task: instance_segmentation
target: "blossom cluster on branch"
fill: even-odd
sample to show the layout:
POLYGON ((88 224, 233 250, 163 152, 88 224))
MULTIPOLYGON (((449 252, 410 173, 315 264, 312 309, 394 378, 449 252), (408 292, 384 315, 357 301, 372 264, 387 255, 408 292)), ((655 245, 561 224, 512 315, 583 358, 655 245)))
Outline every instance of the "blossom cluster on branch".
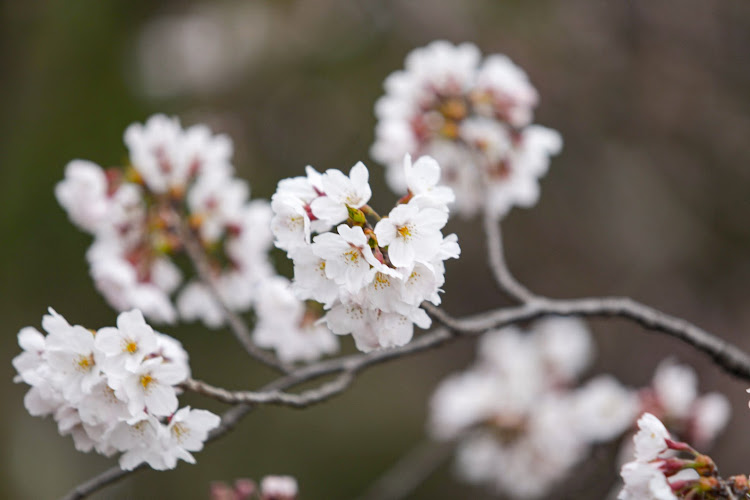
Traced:
POLYGON ((658 418, 646 412, 638 421, 638 431, 633 438, 635 459, 622 466, 621 475, 625 485, 617 497, 620 500, 661 500, 698 499, 713 500, 746 498, 750 492, 747 475, 734 476, 725 479, 720 476, 717 466, 711 458, 698 452, 687 443, 673 440, 668 430, 658 418))
POLYGON ((16 382, 23 382, 31 386, 24 400, 27 410, 34 416, 53 416, 62 435, 71 435, 78 450, 88 452, 93 449, 107 457, 122 451, 119 462, 122 469, 132 469, 144 462, 156 470, 173 469, 179 460, 195 463, 191 451, 200 451, 209 431, 219 425, 219 417, 207 411, 185 407, 178 410, 177 386, 189 376, 188 355, 177 340, 154 331, 145 321, 140 311, 123 312, 118 316, 117 327, 107 327, 94 331, 79 325, 72 326, 60 315, 50 308, 50 313, 44 316, 42 323, 46 336, 32 327, 23 328, 17 337, 23 352, 12 361, 17 373, 16 382))
POLYGON ((403 154, 432 155, 444 169, 443 182, 456 192, 455 211, 467 217, 483 211, 501 218, 515 205, 527 207, 535 204, 539 196, 538 178, 547 172, 550 156, 558 153, 562 146, 561 137, 555 130, 531 124, 538 96, 523 70, 515 65, 505 55, 490 55, 480 65, 481 53, 475 45, 466 43, 457 46, 445 41, 436 41, 427 46, 413 51, 406 58, 405 69, 391 74, 385 81, 386 94, 377 101, 375 109, 377 117, 376 140, 371 149, 372 157, 387 166, 387 178, 394 190, 404 193, 409 185, 400 166, 403 154))
POLYGON ((405 345, 412 339, 414 324, 427 329, 432 322, 420 305, 425 301, 440 304, 439 291, 444 282, 444 260, 459 257, 460 251, 455 233, 444 237, 441 231, 448 219, 448 205, 453 199, 452 190, 438 186, 441 171, 437 161, 423 156, 413 163, 408 154, 401 161, 409 192, 387 215, 382 217, 368 205, 372 194, 367 167, 361 163, 353 166, 348 176, 339 170, 331 169, 322 174, 307 166, 307 176, 282 180, 272 199, 273 218, 272 225, 276 246, 286 251, 294 263, 294 287, 298 297, 322 303, 327 312, 323 318, 333 332, 340 335, 351 334, 361 351, 405 345))
POLYGON ((133 123, 124 133, 130 156, 130 164, 123 168, 115 167, 104 169, 89 161, 75 160, 66 166, 65 179, 56 186, 56 197, 75 224, 96 237, 87 255, 95 285, 111 305, 120 311, 137 308, 153 321, 173 323, 179 318, 188 321, 202 319, 208 326, 217 327, 225 323, 221 308, 205 284, 193 279, 180 290, 175 303, 171 297, 184 281, 175 259, 184 251, 183 225, 200 240, 209 261, 216 289, 224 305, 234 311, 247 311, 256 295, 259 281, 274 274, 267 253, 271 244, 269 226, 270 210, 267 202, 261 200, 249 202, 249 185, 235 176, 231 162, 232 144, 228 136, 212 134, 206 126, 198 125, 183 129, 177 119, 155 114, 143 125, 133 123))
POLYGON ((599 375, 577 388, 577 379, 591 363, 594 347, 587 328, 579 320, 559 318, 540 321, 526 332, 510 327, 485 334, 480 342, 478 360, 470 369, 449 377, 439 385, 431 401, 430 432, 438 440, 457 440, 457 471, 460 477, 472 483, 485 484, 498 493, 508 494, 514 498, 538 498, 548 495, 587 456, 592 445, 616 440, 629 430, 643 411, 657 411, 678 434, 708 447, 729 419, 729 403, 723 395, 713 393, 698 397, 696 375, 689 367, 668 361, 658 367, 651 387, 635 391, 624 386, 611 375, 599 375))

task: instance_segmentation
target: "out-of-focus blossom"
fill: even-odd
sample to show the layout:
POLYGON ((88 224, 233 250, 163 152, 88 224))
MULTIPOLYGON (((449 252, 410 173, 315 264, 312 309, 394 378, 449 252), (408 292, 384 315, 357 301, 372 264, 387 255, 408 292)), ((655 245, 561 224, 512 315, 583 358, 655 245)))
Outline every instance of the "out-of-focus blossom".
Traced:
POLYGON ((371 149, 372 158, 386 166, 389 183, 394 191, 415 194, 415 185, 401 167, 404 154, 433 156, 443 167, 442 182, 455 192, 455 210, 465 216, 471 216, 482 210, 494 217, 502 217, 515 205, 527 207, 534 205, 539 197, 538 179, 547 172, 550 156, 558 153, 563 145, 560 135, 551 129, 531 124, 538 96, 525 73, 503 55, 490 55, 483 62, 478 48, 468 43, 457 45, 444 41, 436 41, 425 47, 416 49, 407 56, 404 69, 391 74, 384 82, 386 94, 376 102, 375 113, 377 117, 376 140, 371 149))
POLYGON ((439 385, 431 401, 429 428, 435 439, 458 441, 457 472, 466 481, 487 486, 498 493, 517 498, 538 498, 549 494, 585 455, 591 444, 616 437, 631 426, 637 402, 634 394, 612 380, 596 381, 581 389, 572 389, 576 377, 589 363, 592 350, 588 331, 583 324, 566 319, 551 319, 535 324, 527 333, 512 327, 486 334, 481 340, 476 364, 464 372, 449 377, 439 385))
POLYGON ((127 168, 102 169, 93 163, 75 160, 67 166, 65 179, 56 186, 57 197, 73 222, 94 236, 95 240, 87 254, 96 286, 112 306, 120 311, 138 307, 151 321, 174 323, 178 317, 187 320, 202 319, 210 328, 223 325, 223 316, 216 300, 206 287, 191 283, 181 289, 184 278, 172 259, 183 253, 186 234, 200 243, 208 262, 213 284, 225 305, 233 311, 245 311, 251 306, 260 282, 274 273, 267 256, 273 238, 268 228, 272 214, 267 202, 248 202, 249 188, 245 182, 234 177, 231 163, 232 143, 225 135, 214 135, 203 124, 183 128, 177 119, 155 114, 144 124, 133 124, 124 132, 131 163, 127 168))

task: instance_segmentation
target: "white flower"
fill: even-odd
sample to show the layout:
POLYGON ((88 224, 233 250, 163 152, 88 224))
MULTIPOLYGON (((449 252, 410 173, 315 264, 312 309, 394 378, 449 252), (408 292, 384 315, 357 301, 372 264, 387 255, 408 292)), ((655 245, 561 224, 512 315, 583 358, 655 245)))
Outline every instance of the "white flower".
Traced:
POLYGON ((523 207, 530 207, 537 203, 539 196, 539 186, 538 179, 547 172, 551 156, 558 154, 562 148, 562 139, 559 133, 551 129, 536 125, 532 125, 523 130, 515 148, 509 152, 507 162, 508 170, 500 170, 493 182, 489 182, 487 187, 486 200, 487 211, 493 216, 502 217, 515 205, 523 207))
POLYGON ((623 386, 613 377, 609 375, 602 375, 591 380, 574 394, 575 401, 576 421, 578 432, 588 440, 595 442, 607 442, 623 434, 633 423, 639 408, 637 395, 623 386))
MULTIPOLYGON (((456 46, 447 41, 439 40, 431 43, 425 47, 417 49, 408 54, 405 61, 406 71, 414 74, 424 87, 433 85, 444 93, 460 93, 471 87, 475 79, 475 71, 481 55, 478 48, 470 43, 464 43, 456 46)), ((420 90, 427 91, 426 87, 420 90)))
POLYGON ((247 203, 232 222, 230 234, 226 242, 226 254, 246 277, 252 282, 276 274, 269 260, 268 253, 273 246, 274 237, 271 228, 273 213, 271 206, 267 201, 258 199, 247 203))
POLYGON ((274 216, 271 222, 271 226, 275 239, 275 245, 284 250, 289 250, 309 244, 311 235, 311 225, 310 218, 305 203, 299 199, 291 196, 277 193, 272 200, 272 207, 274 216))
POLYGON ((623 490, 618 495, 618 500, 677 500, 678 497, 673 493, 665 475, 658 469, 651 464, 640 462, 630 462, 623 466, 620 473, 625 483, 623 490))
POLYGON ((43 317, 43 327, 48 333, 46 340, 45 360, 58 377, 57 381, 64 397, 69 403, 77 403, 85 394, 89 394, 94 386, 100 381, 102 376, 98 362, 99 354, 95 348, 95 341, 93 333, 80 325, 72 326, 60 315, 50 308, 50 314, 43 317))
POLYGON ((177 409, 178 403, 174 386, 185 380, 189 374, 182 364, 165 362, 161 357, 146 359, 134 372, 125 374, 122 379, 114 379, 110 383, 113 387, 118 398, 127 401, 131 414, 136 415, 145 409, 151 414, 157 416, 168 416, 177 409))
POLYGON ((691 428, 692 434, 692 440, 697 446, 701 447, 710 445, 719 433, 725 427, 729 420, 731 415, 731 406, 727 398, 722 394, 713 392, 705 395, 699 398, 694 402, 692 410, 692 424, 691 428))
POLYGON ((304 303, 297 299, 291 289, 291 285, 286 279, 279 276, 267 280, 262 283, 263 292, 256 303, 256 311, 257 320, 253 336, 254 341, 261 347, 274 349, 282 362, 289 363, 297 361, 313 361, 325 354, 330 354, 338 350, 338 342, 336 338, 326 326, 317 322, 317 317, 308 315, 304 303))
POLYGON ((679 365, 670 360, 663 362, 658 366, 653 378, 653 386, 659 401, 668 415, 674 418, 686 418, 697 395, 697 377, 693 369, 686 365, 679 365))
POLYGON ((516 128, 528 125, 533 118, 532 112, 538 101, 538 95, 524 71, 504 55, 495 54, 487 57, 481 67, 477 76, 476 88, 479 93, 488 93, 490 98, 485 101, 480 101, 480 104, 495 103, 482 110, 486 114, 494 115, 498 114, 516 128))
POLYGON ((440 210, 430 208, 420 209, 415 205, 407 204, 397 206, 390 212, 388 217, 380 220, 374 229, 379 245, 388 247, 388 255, 393 265, 399 268, 410 268, 416 261, 429 263, 438 252, 443 239, 440 231, 447 221, 447 213, 440 210))
POLYGON ((191 215, 191 220, 199 223, 200 233, 203 240, 207 242, 215 242, 223 236, 227 225, 239 217, 249 197, 249 187, 245 181, 232 177, 227 176, 223 173, 211 173, 207 172, 197 180, 188 193, 187 200, 191 215))
POLYGON ((66 167, 64 180, 59 182, 55 187, 55 194, 59 203, 67 212, 72 222, 87 231, 92 233, 97 231, 103 223, 107 222, 110 204, 108 200, 108 184, 106 175, 102 168, 91 162, 83 160, 72 160, 66 167))
POLYGON ((648 462, 656 459, 662 453, 668 449, 666 440, 670 439, 670 435, 662 422, 652 414, 648 413, 644 413, 637 421, 639 431, 634 435, 635 453, 636 460, 642 462, 648 462))
POLYGON ((169 469, 176 467, 177 459, 181 459, 189 463, 196 463, 190 451, 201 451, 209 432, 219 426, 222 419, 209 411, 192 409, 188 406, 177 411, 171 418, 167 427, 165 451, 164 456, 165 463, 169 469))
POLYGON ((575 433, 570 431, 571 419, 569 399, 551 396, 539 400, 537 408, 524 419, 503 420, 504 415, 498 414, 497 421, 488 425, 498 425, 498 429, 487 428, 470 434, 460 442, 457 452, 457 465, 459 475, 470 482, 489 485, 497 492, 517 498, 532 499, 548 496, 556 484, 566 477, 583 456, 584 446, 575 433), (497 439, 498 435, 505 438, 497 439))
POLYGON ((86 395, 77 403, 76 407, 80 418, 83 423, 89 425, 102 425, 109 427, 118 421, 130 419, 134 416, 129 410, 127 402, 119 399, 112 388, 108 385, 107 380, 103 379, 92 388, 90 394, 86 395))
POLYGON ((329 310, 324 318, 328 326, 332 332, 338 335, 352 334, 357 347, 360 351, 367 352, 380 347, 378 336, 372 325, 370 311, 359 304, 355 302, 344 303, 340 302, 329 310))
POLYGON ((39 373, 43 368, 45 364, 44 356, 45 348, 45 336, 33 327, 25 327, 20 330, 18 334, 18 344, 22 348, 23 352, 15 357, 12 361, 13 367, 17 370, 18 374, 14 379, 15 382, 24 382, 33 386, 44 382, 44 377, 39 373))
POLYGON ((164 470, 169 468, 166 463, 163 456, 164 446, 164 430, 162 424, 152 415, 142 413, 138 418, 130 421, 121 421, 114 427, 109 436, 109 443, 118 450, 124 452, 119 461, 120 467, 124 470, 132 470, 144 461, 155 470, 164 470))
POLYGON ((188 364, 188 355, 180 342, 171 336, 162 333, 156 332, 157 340, 157 349, 154 354, 158 355, 167 362, 181 365, 189 377, 190 371, 188 364))
POLYGON ((442 269, 442 259, 439 263, 435 263, 431 266, 417 262, 406 279, 401 282, 400 297, 405 303, 415 307, 419 306, 425 299, 436 305, 440 304, 439 287, 443 284, 444 280, 442 269), (436 269, 440 266, 440 270, 436 269))
MULTIPOLYGON (((412 338, 414 325, 424 329, 428 328, 431 324, 431 320, 425 311, 419 308, 414 308, 403 313, 395 312, 388 312, 377 310, 371 313, 372 328, 375 330, 380 347, 384 348, 397 347, 407 344, 412 338)), ((352 334, 356 336, 356 332, 352 334)))
POLYGON ((298 493, 298 487, 296 479, 290 476, 266 476, 261 480, 260 489, 261 500, 296 500, 298 493))
POLYGON ((359 350, 366 352, 379 348, 395 347, 404 345, 410 341, 413 335, 413 327, 415 323, 422 328, 430 327, 430 319, 422 309, 415 308, 407 313, 409 314, 391 313, 368 309, 354 302, 336 304, 326 315, 325 319, 329 327, 335 334, 342 335, 351 333, 359 350))
POLYGON ((117 328, 107 327, 99 330, 95 338, 95 347, 106 356, 103 364, 115 370, 124 370, 134 372, 146 356, 154 352, 157 346, 157 339, 151 327, 146 323, 142 313, 138 310, 120 313, 117 319, 117 328))
POLYGON ((356 293, 372 279, 371 266, 375 266, 379 269, 386 268, 375 259, 372 250, 369 246, 367 237, 360 226, 350 227, 342 224, 337 227, 337 233, 326 233, 316 236, 313 241, 312 248, 314 254, 325 261, 325 271, 328 278, 343 286, 351 293, 356 293))
POLYGON ((372 193, 368 182, 369 172, 363 163, 359 162, 351 170, 348 177, 339 170, 329 169, 322 175, 321 182, 323 190, 326 196, 319 197, 312 201, 311 206, 312 212, 316 217, 334 225, 344 221, 349 217, 347 208, 359 209, 369 201, 372 193))
POLYGON ((332 307, 339 295, 339 287, 336 282, 328 278, 326 274, 326 261, 314 253, 311 246, 302 246, 289 253, 294 263, 294 279, 293 288, 298 298, 303 300, 311 299, 321 303, 327 308, 332 307))
POLYGON ((495 411, 495 402, 498 387, 495 378, 490 373, 474 370, 453 375, 442 381, 431 398, 429 427, 432 435, 438 439, 452 439, 458 437, 460 433, 492 417, 495 411))
POLYGON ((136 271, 130 263, 116 253, 116 249, 110 247, 106 244, 95 244, 90 249, 87 256, 91 265, 91 273, 97 288, 114 308, 121 310, 140 309, 148 319, 166 323, 174 323, 177 313, 166 291, 153 283, 139 281, 136 271))
POLYGON ((229 162, 232 152, 231 141, 224 135, 212 136, 206 127, 198 125, 183 130, 177 118, 169 118, 163 115, 154 115, 143 125, 135 123, 129 126, 124 135, 125 142, 129 148, 131 161, 150 190, 160 195, 171 190, 181 192, 186 188, 190 178, 206 170, 217 170, 230 173, 232 169, 229 162))
POLYGON ((203 283, 193 281, 184 287, 177 298, 176 305, 181 318, 186 321, 202 320, 207 327, 214 329, 219 328, 225 323, 224 315, 220 305, 203 283))
POLYGON ((412 165, 411 155, 407 153, 403 158, 405 182, 409 191, 413 196, 413 201, 423 207, 438 208, 447 211, 448 209, 447 205, 456 200, 453 192, 450 188, 443 186, 438 186, 441 171, 438 163, 434 158, 427 156, 420 157, 412 165))
POLYGON ((594 348, 589 330, 583 321, 572 318, 550 318, 538 321, 534 325, 534 329, 541 354, 552 376, 560 383, 571 383, 587 368, 593 358, 594 348))

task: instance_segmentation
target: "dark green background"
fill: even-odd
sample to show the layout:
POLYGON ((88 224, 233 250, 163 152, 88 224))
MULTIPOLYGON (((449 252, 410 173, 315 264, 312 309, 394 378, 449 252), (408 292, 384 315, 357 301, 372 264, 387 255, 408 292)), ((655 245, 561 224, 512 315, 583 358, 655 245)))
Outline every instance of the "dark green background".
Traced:
MULTIPOLYGON (((505 225, 508 258, 516 274, 535 291, 557 297, 626 294, 687 318, 750 351, 750 63, 750 4, 745 0, 530 1, 344 0, 201 2, 13 0, 0 3, 0 353, 0 498, 53 498, 114 463, 101 457, 76 453, 69 438, 58 437, 53 422, 30 417, 21 405, 25 388, 11 383, 18 328, 38 324, 49 305, 72 321, 95 327, 114 324, 115 314, 94 291, 83 256, 91 238, 73 228, 54 199, 53 188, 69 159, 84 157, 108 166, 120 163, 126 154, 121 135, 127 125, 159 111, 180 116, 184 123, 206 121, 235 139, 237 170, 252 183, 254 197, 270 197, 279 178, 301 174, 304 166, 347 169, 361 158, 371 167, 376 207, 386 208, 395 198, 384 185, 382 172, 368 157, 374 122, 372 107, 386 74, 401 67, 405 53, 436 38, 476 42, 485 53, 504 52, 525 69, 543 97, 536 121, 560 130, 566 145, 542 184, 542 201, 532 210, 513 210, 505 225), (135 55, 140 33, 149 22, 198 11, 208 6, 229 9, 228 19, 247 27, 248 38, 257 44, 251 58, 218 89, 155 97, 143 85, 135 55)), ((464 341, 370 370, 343 396, 304 412, 267 407, 250 415, 235 433, 197 454, 198 466, 182 465, 170 473, 144 472, 99 494, 98 498, 206 498, 210 480, 280 473, 297 475, 305 499, 352 498, 422 438, 428 397, 438 379, 470 363, 474 343, 464 341)), ((733 379, 675 340, 651 334, 618 320, 592 322, 600 354, 591 374, 608 370, 635 387, 647 384, 659 359, 670 356, 697 366, 703 390, 723 390, 735 408, 731 424, 712 454, 725 474, 748 472, 746 440, 750 426, 744 382, 733 379)), ((272 374, 252 367, 227 334, 194 326, 163 329, 185 342, 195 376, 234 388, 257 388, 272 374)), ((479 224, 454 219, 448 230, 458 232, 464 256, 448 265, 445 305, 454 314, 474 312, 503 303, 487 276, 479 224)), ((446 465, 414 494, 414 498, 483 498, 483 492, 455 483, 446 465)), ((595 481, 575 498, 601 498, 608 487, 595 481)), ((185 398, 190 404, 220 409, 197 398, 185 398)), ((599 478, 611 476, 605 456, 599 478)))

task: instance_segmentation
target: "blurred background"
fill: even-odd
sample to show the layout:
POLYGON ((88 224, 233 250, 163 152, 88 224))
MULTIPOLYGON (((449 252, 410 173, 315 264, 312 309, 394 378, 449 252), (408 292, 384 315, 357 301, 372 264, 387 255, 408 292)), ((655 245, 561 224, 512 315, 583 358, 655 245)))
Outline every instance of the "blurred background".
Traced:
MULTIPOLYGON (((561 131, 566 144, 542 182, 541 202, 532 210, 514 209, 504 223, 508 259, 515 274, 534 291, 556 297, 615 294, 627 295, 686 318, 750 351, 750 4, 745 0, 619 1, 551 0, 474 0, 470 1, 400 0, 76 1, 0 2, 0 314, 3 324, 0 346, 0 497, 11 499, 55 498, 115 461, 74 451, 70 438, 60 437, 52 421, 29 417, 22 404, 25 387, 12 382, 17 330, 26 325, 38 326, 49 305, 74 322, 96 327, 114 324, 116 314, 93 289, 83 255, 91 239, 71 226, 52 193, 69 159, 86 158, 105 166, 121 164, 126 154, 121 135, 127 125, 157 112, 178 115, 184 124, 203 122, 235 139, 237 172, 252 183, 253 197, 269 198, 280 178, 301 174, 305 165, 346 170, 360 159, 369 165, 377 202, 385 207, 396 198, 384 185, 383 171, 367 157, 375 122, 372 109, 386 75, 402 66, 406 53, 435 39, 475 42, 485 54, 504 52, 526 71, 542 97, 535 121, 561 131)), ((210 481, 286 473, 298 477, 304 499, 343 499, 357 496, 404 453, 423 440, 428 397, 439 379, 470 364, 475 342, 465 339, 439 349, 368 370, 343 396, 305 411, 266 407, 250 414, 234 433, 197 454, 198 466, 182 465, 170 472, 144 471, 100 493, 94 498, 207 498, 210 481)), ((634 388, 647 385, 659 360, 669 355, 698 369, 702 392, 717 390, 727 395, 734 408, 733 418, 711 454, 726 475, 747 472, 750 419, 744 381, 737 381, 676 340, 647 332, 620 320, 592 320, 599 355, 589 374, 610 372, 634 388)), ((162 329, 185 343, 195 377, 234 388, 257 388, 273 375, 262 368, 254 369, 227 333, 193 325, 162 329)), ((479 223, 453 220, 447 231, 459 233, 463 258, 448 263, 445 309, 454 315, 476 312, 505 303, 488 278, 479 223)), ((443 465, 411 498, 493 498, 454 480, 449 465, 443 465)), ((603 498, 607 485, 596 483, 575 498, 603 498)), ((194 397, 184 402, 220 411, 220 406, 194 397)), ((610 478, 616 472, 604 465, 598 477, 610 478)), ((290 268, 278 255, 279 269, 290 268)), ((354 349, 347 337, 343 350, 354 349)))

